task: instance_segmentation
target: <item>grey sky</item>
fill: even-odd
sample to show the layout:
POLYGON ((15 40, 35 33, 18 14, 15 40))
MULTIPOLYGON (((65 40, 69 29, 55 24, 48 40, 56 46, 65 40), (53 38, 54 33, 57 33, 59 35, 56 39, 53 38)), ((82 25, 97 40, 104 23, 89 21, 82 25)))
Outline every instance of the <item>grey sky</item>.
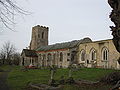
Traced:
POLYGON ((13 32, 9 30, 4 30, 4 31, 0 33, 0 40, 1 40, 0 44, 0 48, 1 48, 3 43, 8 40, 12 42, 18 49, 20 51, 24 48, 25 48, 29 45, 31 37, 31 28, 39 24, 40 25, 46 26, 50 28, 49 33, 49 44, 74 40, 78 40, 83 38, 86 37, 90 37, 91 39, 96 41, 97 40, 110 39, 112 38, 110 28, 109 30, 109 26, 113 24, 110 20, 109 18, 109 14, 111 11, 111 9, 107 2, 107 0, 18 0, 20 4, 19 5, 24 8, 24 9, 29 11, 33 13, 32 14, 27 16, 24 16, 24 18, 22 18, 19 16, 15 18, 16 23, 17 23, 14 27, 14 28, 16 31, 17 32, 13 32))

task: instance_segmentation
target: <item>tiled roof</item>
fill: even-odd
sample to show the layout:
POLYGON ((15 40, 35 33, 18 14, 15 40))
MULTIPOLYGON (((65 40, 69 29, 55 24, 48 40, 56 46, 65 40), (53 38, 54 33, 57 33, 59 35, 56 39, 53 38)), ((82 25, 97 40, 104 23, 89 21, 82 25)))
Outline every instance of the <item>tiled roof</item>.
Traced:
POLYGON ((36 51, 35 50, 23 49, 22 54, 25 53, 25 56, 28 57, 37 57, 36 51))
POLYGON ((89 38, 85 38, 80 40, 76 40, 69 42, 59 43, 51 45, 46 46, 42 46, 35 50, 38 51, 46 51, 59 49, 63 49, 72 48, 80 44, 85 43, 91 42, 93 41, 89 38))

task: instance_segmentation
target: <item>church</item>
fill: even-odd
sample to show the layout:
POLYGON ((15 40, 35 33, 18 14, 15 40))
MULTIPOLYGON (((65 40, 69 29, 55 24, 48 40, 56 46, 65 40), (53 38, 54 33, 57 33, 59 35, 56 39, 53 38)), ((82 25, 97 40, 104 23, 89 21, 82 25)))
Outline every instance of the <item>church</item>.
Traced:
POLYGON ((120 69, 120 67, 118 61, 120 57, 120 55, 115 48, 113 43, 111 39, 97 41, 93 41, 89 38, 88 37, 78 40, 71 41, 69 42, 57 43, 52 45, 48 45, 48 42, 49 28, 44 26, 37 25, 32 28, 32 33, 31 40, 30 44, 29 49, 23 49, 21 54, 21 58, 20 65, 22 66, 26 66, 33 65, 39 67, 47 67, 53 65, 57 66, 59 68, 66 68, 70 65, 73 64, 85 67, 92 68, 107 68, 116 69, 120 69))

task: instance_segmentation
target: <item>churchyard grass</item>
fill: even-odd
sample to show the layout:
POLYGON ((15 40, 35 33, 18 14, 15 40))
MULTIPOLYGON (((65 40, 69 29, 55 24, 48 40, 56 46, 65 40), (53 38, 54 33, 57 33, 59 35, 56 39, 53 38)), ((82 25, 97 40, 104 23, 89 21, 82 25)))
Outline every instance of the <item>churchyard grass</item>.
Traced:
POLYGON ((1 75, 3 71, 6 71, 11 68, 10 67, 9 65, 1 65, 0 68, 0 73, 1 75))
MULTIPOLYGON (((14 66, 12 71, 10 72, 7 80, 9 85, 11 89, 12 90, 23 90, 25 87, 29 82, 38 83, 43 83, 47 84, 50 78, 50 73, 49 69, 31 69, 27 71, 22 71, 20 66, 14 66)), ((104 69, 90 68, 82 68, 78 70, 72 72, 72 77, 76 80, 80 79, 84 80, 97 81, 102 77, 107 74, 111 72, 114 72, 115 70, 108 69, 104 69)), ((68 71, 69 73, 68 69, 57 69, 57 73, 56 71, 54 79, 56 80, 59 80, 61 76, 64 76, 66 80, 68 77, 68 71)), ((95 90, 93 89, 87 88, 85 89, 85 86, 84 89, 81 88, 81 89, 75 86, 71 85, 66 85, 64 89, 62 90, 95 90)), ((101 89, 95 89, 96 90, 105 90, 109 89, 107 87, 109 86, 106 86, 101 89), (108 89, 105 89, 106 88, 108 89)))
POLYGON ((6 71, 12 67, 9 65, 1 65, 0 68, 1 69, 5 71, 6 71))

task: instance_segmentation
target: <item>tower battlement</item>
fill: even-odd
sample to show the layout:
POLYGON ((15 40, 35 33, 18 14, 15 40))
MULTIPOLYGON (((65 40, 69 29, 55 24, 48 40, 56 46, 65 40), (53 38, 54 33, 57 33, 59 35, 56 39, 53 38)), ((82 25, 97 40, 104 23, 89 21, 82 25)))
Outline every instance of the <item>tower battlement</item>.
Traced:
POLYGON ((37 26, 32 27, 32 29, 37 29, 35 28, 44 29, 49 29, 49 27, 37 25, 37 26))

